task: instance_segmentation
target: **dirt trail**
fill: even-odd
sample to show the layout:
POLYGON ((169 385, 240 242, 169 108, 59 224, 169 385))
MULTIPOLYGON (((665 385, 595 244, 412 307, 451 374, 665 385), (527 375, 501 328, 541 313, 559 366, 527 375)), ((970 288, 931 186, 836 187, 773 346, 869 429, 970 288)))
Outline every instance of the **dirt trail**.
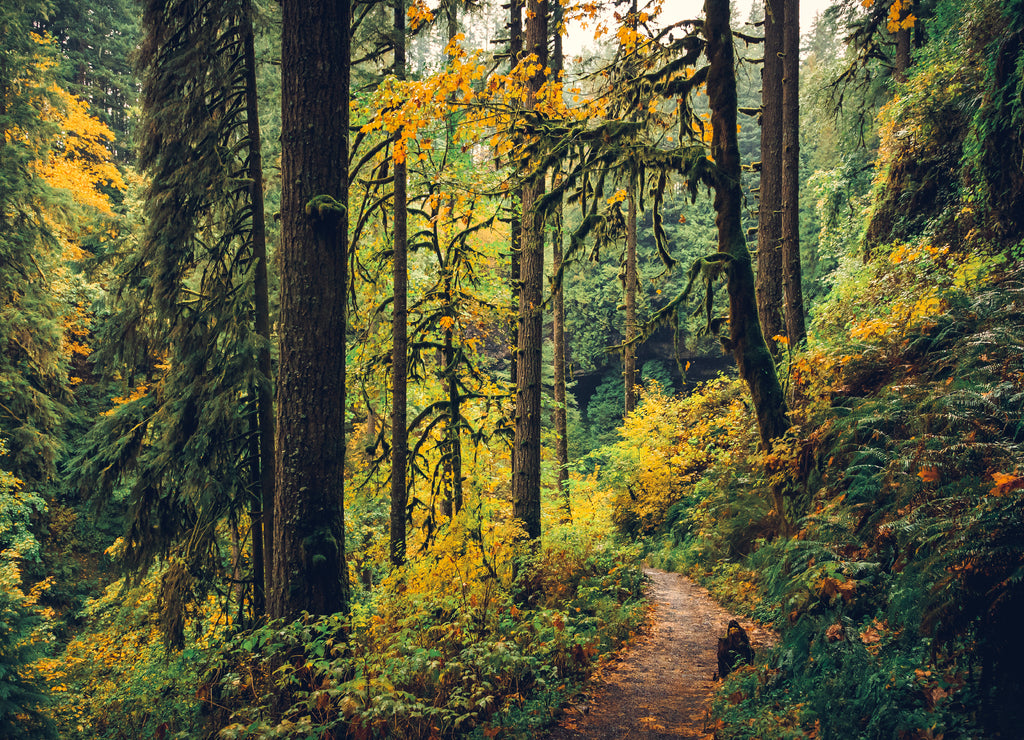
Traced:
MULTIPOLYGON (((724 634, 729 620, 736 617, 717 604, 705 589, 682 576, 645 567, 650 582, 649 593, 652 609, 645 633, 587 686, 587 702, 568 707, 559 724, 550 734, 551 740, 590 739, 595 740, 693 738, 709 738, 707 702, 714 686, 712 678, 717 666, 717 637, 724 634)), ((756 650, 775 641, 771 632, 745 619, 739 619, 756 650)))

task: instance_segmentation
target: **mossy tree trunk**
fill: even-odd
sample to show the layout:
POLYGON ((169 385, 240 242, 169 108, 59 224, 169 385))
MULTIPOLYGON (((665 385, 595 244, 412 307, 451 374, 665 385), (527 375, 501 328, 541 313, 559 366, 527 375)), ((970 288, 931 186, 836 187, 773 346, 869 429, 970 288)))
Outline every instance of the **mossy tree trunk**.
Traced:
MULTIPOLYGON (((407 421, 407 355, 408 349, 407 330, 407 171, 405 162, 395 161, 393 174, 394 192, 392 355, 391 465, 390 496, 390 534, 389 551, 391 563, 396 567, 404 564, 406 556, 406 512, 408 500, 407 477, 408 438, 407 421)), ((405 0, 394 0, 394 74, 399 79, 404 79, 406 71, 405 26, 405 0)))
POLYGON ((786 403, 773 360, 766 344, 758 321, 753 270, 742 227, 741 163, 737 139, 737 100, 734 55, 727 0, 705 0, 706 53, 710 64, 707 83, 713 133, 712 156, 718 168, 715 201, 718 250, 728 259, 727 286, 729 297, 729 345, 742 377, 750 389, 763 448, 770 449, 773 440, 781 436, 788 427, 786 403))

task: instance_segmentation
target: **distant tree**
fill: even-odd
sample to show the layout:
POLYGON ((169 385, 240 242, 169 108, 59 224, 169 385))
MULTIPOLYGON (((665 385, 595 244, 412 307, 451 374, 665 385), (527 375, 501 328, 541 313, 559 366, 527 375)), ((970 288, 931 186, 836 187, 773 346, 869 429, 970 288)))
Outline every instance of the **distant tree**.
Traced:
POLYGON ((799 0, 786 0, 783 37, 782 128, 781 229, 781 273, 784 297, 786 332, 790 346, 795 346, 806 338, 800 250, 800 160, 799 82, 800 54, 799 0))
MULTIPOLYGON (((553 213, 554 225, 552 232, 552 261, 553 289, 552 304, 553 394, 554 408, 553 417, 556 439, 555 457, 558 468, 557 474, 558 488, 563 497, 566 518, 571 518, 571 507, 568 487, 569 471, 567 410, 566 399, 567 348, 565 326, 565 292, 563 282, 564 263, 563 258, 563 199, 559 199, 553 213)), ((560 3, 556 3, 552 16, 553 44, 551 63, 552 74, 557 80, 564 71, 564 58, 562 32, 564 9, 560 3)), ((561 166, 555 168, 552 178, 555 183, 561 178, 561 166)))
MULTIPOLYGON (((636 391, 637 379, 636 357, 637 353, 636 341, 639 333, 637 318, 637 204, 640 173, 636 168, 631 168, 626 172, 627 210, 625 229, 625 249, 623 271, 624 284, 625 334, 623 344, 624 412, 627 416, 635 409, 638 396, 636 391)), ((637 42, 632 38, 623 60, 626 77, 636 76, 637 66, 637 42)), ((631 0, 626 23, 634 38, 637 34, 638 20, 638 0, 631 0)), ((628 120, 635 120, 637 114, 634 109, 626 116, 628 120)))
POLYGON ((117 137, 112 147, 119 162, 131 162, 135 160, 134 142, 131 135, 131 112, 138 99, 137 79, 133 72, 131 56, 141 37, 140 17, 132 0, 102 0, 86 3, 75 0, 57 0, 42 25, 57 41, 61 49, 59 73, 66 88, 88 104, 90 111, 113 130, 117 137))
POLYGON ((782 218, 784 41, 786 0, 765 0, 764 35, 764 57, 762 73, 760 186, 758 192, 759 204, 758 213, 756 293, 759 319, 768 346, 774 355, 776 348, 774 337, 783 334, 782 311, 782 218))
POLYGON ((282 231, 279 257, 281 284, 276 448, 277 476, 275 491, 275 558, 269 609, 272 617, 295 618, 302 610, 318 615, 348 610, 349 589, 345 553, 344 497, 347 244, 348 240, 348 151, 351 5, 347 0, 284 0, 283 7, 282 56, 282 231))

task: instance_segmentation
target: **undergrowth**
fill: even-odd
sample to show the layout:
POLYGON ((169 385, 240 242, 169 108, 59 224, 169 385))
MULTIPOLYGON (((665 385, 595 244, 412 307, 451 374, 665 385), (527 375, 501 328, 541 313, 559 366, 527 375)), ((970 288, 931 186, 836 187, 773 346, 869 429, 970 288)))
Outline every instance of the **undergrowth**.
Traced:
MULTIPOLYGON (((739 383, 721 379, 680 400, 648 392, 635 419, 623 426, 621 442, 600 454, 644 461, 617 474, 626 493, 616 501, 615 520, 623 530, 645 534, 651 563, 690 574, 708 586, 723 603, 779 628, 782 642, 755 667, 739 671, 722 685, 714 705, 717 738, 791 737, 860 738, 1012 737, 1022 718, 1018 699, 1024 689, 1018 668, 1024 652, 1016 632, 1024 613, 1024 370, 1024 271, 1000 270, 972 292, 944 278, 927 310, 865 328, 853 305, 841 305, 848 318, 841 326, 832 315, 817 325, 825 335, 789 360, 787 376, 794 428, 768 453, 760 451, 739 383), (662 480, 657 506, 648 502, 652 480, 662 480), (647 420, 655 418, 671 433, 659 435, 647 420), (663 461, 659 475, 644 467, 651 461, 663 461)), ((910 290, 906 248, 898 247, 871 264, 879 276, 860 300, 875 306, 877 316, 908 309, 904 297, 910 290)), ((937 250, 909 255, 924 284, 936 285, 930 261, 938 258, 955 269, 970 260, 937 250)))
POLYGON ((531 737, 553 717, 600 657, 632 635, 644 617, 641 598, 642 578, 636 549, 618 550, 576 538, 552 536, 538 553, 528 557, 490 552, 468 541, 462 559, 439 554, 437 563, 425 557, 363 597, 347 620, 338 615, 271 625, 237 635, 219 651, 199 691, 208 709, 207 733, 218 738, 531 737), (414 585, 418 576, 437 572, 442 560, 483 563, 489 553, 491 572, 438 577, 414 585))

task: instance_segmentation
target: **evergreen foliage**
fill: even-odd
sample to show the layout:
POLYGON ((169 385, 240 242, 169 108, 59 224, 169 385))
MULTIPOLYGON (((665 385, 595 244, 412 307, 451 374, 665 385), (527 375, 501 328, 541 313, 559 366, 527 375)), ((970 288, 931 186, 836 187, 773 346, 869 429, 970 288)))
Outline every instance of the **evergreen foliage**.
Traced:
POLYGON ((248 2, 200 5, 151 2, 146 8, 140 66, 144 70, 143 107, 146 117, 139 164, 153 173, 145 198, 146 229, 136 248, 116 267, 113 309, 102 330, 102 348, 95 354, 98 367, 124 381, 124 395, 96 422, 73 465, 80 487, 100 500, 122 495, 117 486, 127 483, 130 517, 124 552, 125 565, 136 573, 144 572, 154 555, 175 553, 189 572, 181 594, 167 592, 168 609, 178 609, 196 574, 214 574, 222 567, 216 525, 226 515, 238 529, 252 492, 254 418, 257 390, 269 383, 256 361, 267 340, 257 333, 254 320, 256 258, 253 252, 254 217, 247 149, 252 146, 247 127, 243 21, 248 2))
MULTIPOLYGON (((48 698, 41 688, 41 678, 33 664, 47 646, 48 626, 36 604, 47 583, 36 586, 26 594, 21 572, 24 562, 40 560, 39 544, 32 532, 31 521, 46 507, 41 497, 22 490, 22 482, 6 471, 0 469, 0 733, 7 738, 54 738, 53 724, 43 710, 48 698)), ((7 450, 0 439, 0 454, 7 450)))
POLYGON ((62 303, 51 281, 61 255, 51 222, 47 220, 45 209, 57 210, 59 198, 37 173, 37 166, 46 158, 55 131, 53 124, 43 120, 42 111, 49 106, 53 56, 50 42, 33 30, 33 22, 44 11, 43 3, 29 3, 18 8, 5 6, 0 13, 0 133, 4 137, 0 144, 0 431, 9 446, 1 459, 5 469, 33 484, 44 481, 55 473, 61 446, 58 427, 65 416, 69 395, 67 359, 63 351, 62 303))

